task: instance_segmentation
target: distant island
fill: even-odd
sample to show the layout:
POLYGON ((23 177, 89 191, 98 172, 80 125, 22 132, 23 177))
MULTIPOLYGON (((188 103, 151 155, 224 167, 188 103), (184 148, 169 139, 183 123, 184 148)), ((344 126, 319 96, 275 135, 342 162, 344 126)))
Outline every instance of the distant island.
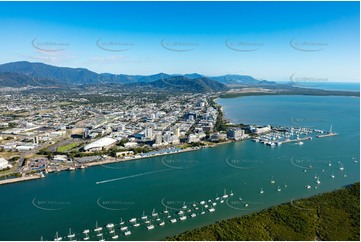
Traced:
POLYGON ((356 183, 346 188, 304 199, 296 200, 256 213, 223 221, 204 227, 186 232, 171 238, 167 238, 167 240, 198 241, 202 240, 215 241, 238 241, 242 240, 255 241, 271 240, 308 241, 318 240, 339 241, 360 241, 360 183, 356 183))

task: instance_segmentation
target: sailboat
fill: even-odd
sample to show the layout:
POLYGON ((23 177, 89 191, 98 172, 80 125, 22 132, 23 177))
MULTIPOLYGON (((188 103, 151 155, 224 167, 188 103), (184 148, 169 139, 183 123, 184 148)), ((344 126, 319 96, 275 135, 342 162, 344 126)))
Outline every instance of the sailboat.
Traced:
POLYGON ((120 221, 120 225, 123 225, 124 223, 124 222, 121 217, 120 221))
POLYGON ((167 208, 163 211, 163 213, 168 214, 168 210, 166 205, 165 207, 167 208))
POLYGON ((116 234, 115 233, 112 237, 112 239, 118 239, 119 236, 116 234))
POLYGON ((280 192, 281 190, 280 186, 278 186, 277 191, 280 192))
POLYGON ((160 226, 164 226, 165 224, 164 220, 162 220, 159 224, 160 226))
POLYGON ((71 228, 69 228, 69 235, 67 236, 70 240, 71 239, 75 237, 75 233, 72 234, 71 232, 71 228))
POLYGON ((157 216, 159 214, 155 212, 155 209, 153 209, 152 214, 153 217, 157 216))
POLYGON ((272 175, 271 183, 274 184, 275 182, 274 177, 272 175))
POLYGON ((150 223, 147 227, 148 230, 151 230, 155 228, 155 226, 154 225, 150 223))
POLYGON ((146 220, 147 218, 147 214, 146 216, 144 211, 143 210, 143 214, 141 218, 141 219, 146 220))
POLYGON ((335 176, 332 172, 331 177, 331 178, 335 178, 335 176))
POLYGON ((319 177, 317 177, 316 183, 319 184, 321 183, 319 179, 319 177))
POLYGON ((224 195, 221 197, 226 198, 228 198, 228 194, 226 194, 226 189, 224 189, 224 195))
POLYGON ((58 236, 58 232, 57 231, 54 239, 54 241, 61 241, 62 239, 63 238, 58 236))
POLYGON ((344 167, 342 163, 341 162, 339 169, 341 171, 345 170, 344 169, 344 167))
POLYGON ((102 227, 98 227, 98 223, 96 220, 96 225, 94 231, 97 232, 102 230, 103 228, 102 227))
POLYGON ((263 194, 264 193, 263 188, 261 188, 260 193, 261 194, 263 194))

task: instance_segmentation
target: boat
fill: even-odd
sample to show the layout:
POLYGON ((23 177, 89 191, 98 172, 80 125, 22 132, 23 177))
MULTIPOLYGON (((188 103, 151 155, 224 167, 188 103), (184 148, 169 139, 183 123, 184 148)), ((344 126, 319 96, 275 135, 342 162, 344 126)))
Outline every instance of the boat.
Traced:
POLYGON ((104 235, 102 233, 98 233, 97 236, 99 237, 104 235))
POLYGON ((264 192, 262 188, 261 187, 260 194, 263 194, 264 192))
POLYGON ((128 227, 126 226, 124 226, 119 228, 121 229, 119 230, 124 231, 128 229, 128 227))
POLYGON ((137 223, 133 224, 133 227, 139 227, 140 225, 140 223, 137 223))
POLYGON ((247 203, 243 206, 248 207, 248 203, 247 203))
POLYGON ((204 212, 203 207, 202 208, 201 215, 205 214, 205 210, 204 212))
POLYGON ((96 220, 96 225, 94 231, 97 232, 102 230, 103 228, 102 227, 98 227, 98 223, 96 220))
POLYGON ((280 186, 278 186, 277 191, 280 192, 281 190, 280 186))
POLYGON ((274 184, 275 182, 275 181, 273 177, 272 176, 271 183, 274 184))
POLYGON ((153 217, 158 216, 158 213, 155 212, 155 209, 153 209, 152 214, 153 217))
POLYGON ((162 220, 159 224, 160 226, 164 226, 165 224, 164 220, 163 222, 162 220))
POLYGON ((112 239, 118 239, 119 236, 116 234, 115 233, 112 237, 112 239))
POLYGON ((345 170, 344 169, 344 167, 342 163, 341 162, 339 169, 341 171, 345 170))
POLYGON ((71 166, 67 169, 70 171, 74 171, 75 169, 76 168, 71 166))
POLYGON ((186 209, 187 207, 187 206, 184 201, 182 208, 182 209, 186 209))
POLYGON ((224 200, 221 200, 220 203, 224 203, 224 200))
POLYGON ((333 174, 331 174, 331 178, 335 178, 335 175, 333 174))
POLYGON ((228 198, 228 195, 226 193, 226 189, 224 189, 224 195, 222 197, 224 198, 228 198))
POLYGON ((306 185, 305 188, 310 189, 312 187, 310 185, 306 185))
POLYGON ((329 167, 332 166, 331 160, 328 164, 329 167))
POLYGON ((174 218, 169 221, 172 223, 176 223, 178 221, 174 218))
POLYGON ((128 221, 132 223, 136 222, 137 219, 136 218, 132 218, 128 221))
POLYGON ((112 223, 110 223, 106 225, 106 228, 110 228, 108 229, 113 228, 114 228, 114 224, 112 223))
POLYGON ((155 228, 155 226, 151 224, 146 227, 148 228, 146 229, 151 230, 155 228))
POLYGON ((191 212, 191 209, 188 209, 187 212, 191 212))
POLYGON ((201 201, 200 204, 200 205, 204 205, 205 203, 205 201, 201 201))
POLYGON ((130 232, 132 231, 125 231, 124 234, 126 236, 133 234, 130 232))
POLYGON ((90 230, 88 229, 85 230, 81 233, 86 234, 90 232, 90 230))
POLYGON ((164 214, 168 214, 168 210, 166 206, 166 210, 163 211, 164 214))
POLYGON ((186 216, 182 216, 178 219, 182 221, 187 219, 187 217, 186 216))
POLYGON ((189 216, 193 218, 197 216, 195 213, 193 213, 189 216))
POLYGON ((71 232, 71 228, 69 228, 69 233, 67 237, 70 239, 71 239, 75 237, 75 233, 72 234, 71 232))
POLYGON ((103 237, 103 234, 101 234, 101 239, 98 241, 105 241, 103 237))
POLYGON ((185 211, 181 210, 176 214, 181 215, 185 213, 183 212, 185 211))
POLYGON ((215 210, 216 209, 212 207, 207 210, 210 212, 214 212, 215 210))
POLYGON ((231 191, 229 195, 232 196, 235 194, 231 191))
POLYGON ((146 220, 147 218, 147 214, 146 216, 144 211, 143 210, 143 214, 141 218, 141 219, 146 220))
POLYGON ((305 144, 301 141, 297 142, 298 145, 302 145, 305 144))
POLYGON ((149 224, 150 222, 150 220, 147 220, 143 223, 149 224))
POLYGON ((62 239, 63 238, 58 236, 58 232, 56 232, 55 236, 54 241, 61 241, 62 239))
POLYGON ((87 236, 82 239, 86 241, 89 240, 89 235, 87 234, 85 235, 87 236))
POLYGON ((208 208, 208 205, 203 206, 206 208, 208 208))
POLYGON ((218 204, 215 202, 211 204, 213 205, 211 206, 216 206, 218 204))
POLYGON ((358 162, 355 158, 354 155, 352 158, 353 162, 357 163, 358 162))
POLYGON ((319 179, 319 177, 317 177, 316 183, 319 184, 321 183, 319 179))
POLYGON ((115 230, 113 229, 109 231, 110 234, 115 233, 115 230))

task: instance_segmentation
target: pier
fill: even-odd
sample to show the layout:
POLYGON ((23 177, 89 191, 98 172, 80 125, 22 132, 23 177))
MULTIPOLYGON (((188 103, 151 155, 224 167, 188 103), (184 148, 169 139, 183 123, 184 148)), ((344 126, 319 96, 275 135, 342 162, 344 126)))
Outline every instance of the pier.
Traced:
POLYGON ((6 184, 19 182, 26 181, 30 180, 39 179, 42 177, 38 175, 32 175, 34 176, 29 176, 16 178, 6 179, 0 181, 0 185, 2 185, 6 184))

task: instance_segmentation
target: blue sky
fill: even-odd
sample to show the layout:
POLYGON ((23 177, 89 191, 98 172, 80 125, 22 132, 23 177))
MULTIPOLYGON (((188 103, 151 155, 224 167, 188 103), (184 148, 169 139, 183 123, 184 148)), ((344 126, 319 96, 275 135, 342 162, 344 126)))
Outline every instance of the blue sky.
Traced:
POLYGON ((0 48, 0 63, 19 61, 41 62, 58 66, 83 67, 99 73, 107 72, 121 74, 154 74, 159 72, 184 74, 197 72, 206 75, 238 74, 251 75, 257 78, 278 81, 288 81, 292 78, 300 80, 326 80, 332 82, 359 82, 360 50, 359 2, 155 2, 83 2, 0 2, 0 27, 1 31, 0 48))

